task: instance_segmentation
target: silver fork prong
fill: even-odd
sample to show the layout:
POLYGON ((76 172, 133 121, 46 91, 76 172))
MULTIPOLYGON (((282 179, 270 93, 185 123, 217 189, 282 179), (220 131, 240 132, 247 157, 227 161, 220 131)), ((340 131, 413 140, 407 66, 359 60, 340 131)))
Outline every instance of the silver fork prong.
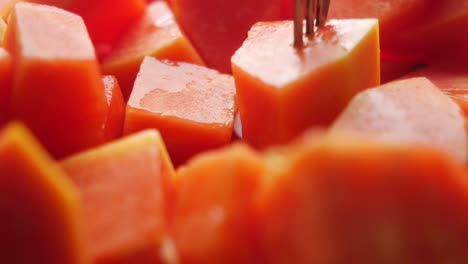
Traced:
POLYGON ((293 16, 294 22, 294 46, 297 47, 302 47, 303 45, 303 25, 304 9, 303 11, 304 6, 302 0, 294 0, 294 12, 293 16))
POLYGON ((317 0, 306 0, 306 35, 309 37, 313 37, 315 33, 315 27, 314 23, 316 19, 317 10, 317 0))
MULTIPOLYGON (((306 30, 306 36, 310 38, 314 37, 315 33, 315 26, 320 27, 324 25, 326 21, 331 0, 306 0, 305 6, 306 30)), ((305 44, 303 43, 304 25, 304 4, 303 0, 294 0, 294 12, 293 16, 294 22, 294 47, 301 47, 305 44)))
POLYGON ((330 0, 318 0, 318 2, 317 9, 318 9, 317 13, 317 17, 316 21, 317 26, 323 26, 325 23, 327 19, 330 4, 330 0))
POLYGON ((317 1, 316 16, 316 25, 318 28, 321 24, 321 21, 320 20, 322 16, 323 0, 319 0, 317 1))

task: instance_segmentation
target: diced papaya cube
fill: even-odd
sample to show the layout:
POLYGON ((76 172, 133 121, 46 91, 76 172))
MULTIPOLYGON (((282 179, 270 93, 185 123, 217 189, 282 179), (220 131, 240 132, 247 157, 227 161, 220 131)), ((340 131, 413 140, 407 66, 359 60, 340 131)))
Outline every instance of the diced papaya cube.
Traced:
POLYGON ((107 102, 109 109, 105 124, 105 128, 106 140, 109 141, 113 140, 122 136, 123 132, 123 125, 125 110, 125 104, 120 88, 118 81, 115 77, 110 75, 107 75, 102 77, 106 94, 107 102))
POLYGON ((177 193, 173 220, 171 224, 171 237, 174 242, 180 263, 204 263, 208 264, 215 263, 258 263, 255 240, 251 237, 253 224, 250 217, 253 199, 263 167, 262 160, 259 155, 244 145, 238 144, 225 149, 203 154, 190 161, 187 165, 180 168, 177 174, 177 193))
POLYGON ((167 226, 167 200, 171 194, 172 183, 175 172, 169 160, 160 135, 155 131, 146 131, 70 157, 61 162, 62 166, 79 188, 82 198, 87 229, 85 234, 87 238, 87 248, 93 259, 93 263, 101 264, 124 263, 160 263, 160 246, 166 234, 167 226))
POLYGON ((0 224, 0 254, 2 263, 11 263, 84 264, 89 263, 85 251, 84 237, 82 235, 84 228, 82 218, 82 212, 77 191, 60 167, 39 144, 29 131, 22 125, 13 122, 0 131, 0 209, 1 213, 0 224))
POLYGON ((204 64, 191 44, 180 30, 167 3, 160 1, 148 5, 145 15, 138 20, 123 36, 112 50, 102 61, 102 68, 104 73, 116 76, 121 86, 126 101, 129 97, 140 66, 145 56, 152 56, 161 59, 167 59, 175 61, 182 61, 197 64, 204 64))
POLYGON ((12 83, 12 74, 13 72, 11 55, 4 49, 0 47, 0 127, 8 122, 10 116, 8 111, 9 111, 8 107, 10 100, 12 83))
POLYGON ((432 146, 448 153, 454 158, 465 161, 467 157, 466 118, 458 105, 445 95, 432 83, 427 78, 421 77, 392 82, 375 88, 364 91, 357 95, 337 119, 331 128, 332 132, 351 133, 365 136, 376 139, 403 144, 422 144, 432 146))
POLYGON ((366 88, 380 84, 378 24, 376 19, 363 19, 361 20, 329 20, 325 26, 318 29, 315 37, 307 40, 302 48, 293 47, 293 25, 292 21, 276 22, 262 22, 254 25, 242 47, 235 54, 232 60, 233 72, 237 89, 237 97, 243 125, 243 138, 252 145, 261 148, 269 145, 286 143, 311 126, 328 126, 342 110, 354 94, 366 88))
POLYGON ((273 155, 267 158, 270 162, 270 175, 263 177, 256 201, 257 222, 261 240, 261 250, 266 256, 266 263, 351 263, 369 264, 377 263, 466 263, 468 259, 468 225, 468 179, 464 166, 443 153, 431 148, 384 143, 346 136, 335 136, 324 139, 308 139, 297 142, 288 152, 273 155))
POLYGON ((240 0, 234 1, 212 0, 172 0, 173 9, 177 20, 180 24, 182 29, 187 35, 207 65, 209 67, 224 73, 230 73, 231 69, 230 58, 241 45, 252 25, 258 21, 276 21, 282 19, 283 5, 284 0, 240 0))
POLYGON ((468 65, 457 65, 453 64, 449 65, 444 65, 440 64, 438 65, 431 65, 404 76, 401 78, 422 77, 426 77, 435 84, 438 88, 452 99, 459 105, 466 115, 468 115, 468 65))
POLYGON ((79 16, 57 8, 48 6, 28 3, 17 3, 14 9, 7 33, 6 49, 10 51, 14 60, 14 68, 11 107, 13 117, 23 121, 29 127, 52 154, 56 157, 61 157, 99 144, 105 141, 103 128, 108 110, 108 106, 102 81, 99 66, 95 57, 94 49, 87 33, 85 25, 79 16))
POLYGON ((232 76, 221 74, 216 71, 201 66, 184 63, 176 63, 165 61, 160 61, 151 57, 146 57, 143 62, 127 106, 124 127, 124 134, 129 134, 133 132, 149 128, 156 128, 161 132, 174 165, 179 166, 192 156, 200 152, 228 144, 231 140, 234 116, 237 108, 235 100, 235 86, 232 76))

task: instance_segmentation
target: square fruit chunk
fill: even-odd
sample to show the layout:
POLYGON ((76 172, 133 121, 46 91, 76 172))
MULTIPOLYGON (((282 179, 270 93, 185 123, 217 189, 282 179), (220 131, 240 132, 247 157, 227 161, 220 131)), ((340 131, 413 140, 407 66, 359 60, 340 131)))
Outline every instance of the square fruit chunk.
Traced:
POLYGON ((123 132, 123 126, 125 110, 125 104, 120 88, 118 81, 115 77, 110 75, 107 75, 102 77, 103 82, 106 94, 106 98, 109 109, 105 124, 105 132, 107 141, 111 141, 118 138, 122 136, 123 132))
POLYGON ((380 84, 378 24, 376 19, 362 19, 360 20, 331 20, 317 31, 316 36, 306 41, 304 47, 298 48, 293 47, 293 25, 292 21, 272 22, 260 22, 253 26, 246 41, 234 55, 232 59, 233 72, 236 84, 239 109, 242 117, 243 137, 248 143, 261 148, 269 145, 286 143, 311 126, 328 126, 346 105, 353 95, 366 88, 380 84))
POLYGON ((466 161, 468 146, 466 135, 466 118, 459 106, 443 93, 431 82, 427 78, 421 77, 391 82, 381 86, 366 90, 356 95, 346 108, 336 120, 331 128, 332 132, 356 134, 384 141, 402 144, 422 144, 436 148, 449 154, 460 161, 466 161))
POLYGON ((171 224, 171 236, 174 242, 180 263, 203 263, 208 264, 223 263, 227 264, 250 263, 263 263, 258 261, 256 248, 252 233, 251 211, 253 200, 263 168, 262 160, 260 156, 245 145, 238 144, 224 149, 199 155, 178 171, 177 192, 173 220, 171 224))
POLYGON ((6 49, 10 51, 14 61, 14 67, 11 103, 11 110, 13 117, 23 121, 29 127, 52 154, 56 157, 62 157, 77 151, 97 145, 105 141, 103 129, 108 108, 100 71, 95 55, 94 49, 83 21, 79 16, 55 7, 28 3, 17 3, 14 8, 7 32, 6 49))
POLYGON ((143 62, 127 106, 124 128, 124 135, 148 128, 156 128, 161 132, 172 160, 176 166, 180 165, 192 156, 200 152, 229 144, 231 138, 234 118, 237 108, 235 100, 235 86, 232 76, 218 73, 217 71, 193 64, 160 61, 151 57, 146 57, 143 62))
POLYGON ((0 131, 0 231, 1 235, 0 244, 1 263, 7 263, 88 264, 83 235, 84 228, 78 191, 59 166, 40 145, 33 136, 24 126, 17 123, 11 123, 0 131))
POLYGON ((336 134, 329 137, 320 138, 307 136, 279 154, 267 158, 272 165, 269 174, 262 178, 256 202, 257 221, 262 245, 260 252, 264 252, 266 256, 265 263, 332 263, 336 264, 355 263, 365 264, 386 263, 467 263, 468 259, 468 179, 465 167, 440 151, 422 146, 393 144, 336 134), (278 159, 282 167, 278 171, 278 159))
POLYGON ((87 27, 90 36, 94 44, 99 55, 106 54, 112 47, 114 43, 128 28, 132 24, 143 14, 146 4, 146 0, 100 0, 98 1, 92 0, 18 0, 59 7, 74 13, 82 17, 87 27))
POLYGON ((167 59, 175 61, 182 61, 202 65, 203 63, 196 51, 181 31, 167 3, 162 1, 149 4, 144 15, 123 35, 113 48, 111 52, 103 58, 101 65, 104 73, 116 76, 119 81, 125 99, 128 100, 141 63, 145 56, 152 56, 161 59, 167 59))
POLYGON ((282 19, 283 4, 284 0, 237 0, 233 1, 219 0, 172 0, 172 5, 176 18, 180 25, 204 60, 208 67, 212 68, 224 73, 231 73, 230 58, 241 45, 252 25, 258 21, 274 21, 282 19))
POLYGON ((78 187, 82 198, 86 227, 87 248, 95 264, 132 263, 160 263, 160 247, 166 234, 168 200, 172 192, 172 181, 175 173, 169 159, 160 135, 155 131, 145 131, 106 145, 74 155, 62 161, 61 165, 78 187))

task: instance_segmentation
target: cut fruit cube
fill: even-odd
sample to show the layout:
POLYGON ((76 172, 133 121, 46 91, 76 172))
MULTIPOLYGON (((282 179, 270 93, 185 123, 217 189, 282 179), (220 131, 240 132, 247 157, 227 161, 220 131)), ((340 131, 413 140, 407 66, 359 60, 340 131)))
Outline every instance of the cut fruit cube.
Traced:
POLYGON ((251 210, 255 193, 263 170, 263 165, 261 157, 246 146, 238 144, 225 149, 203 154, 195 158, 177 172, 177 190, 173 221, 171 225, 171 234, 180 263, 230 263, 260 263, 257 258, 256 244, 252 236, 251 210))
POLYGON ((216 71, 198 65, 160 61, 151 57, 146 57, 143 62, 127 106, 124 128, 124 135, 149 128, 155 128, 159 130, 166 144, 174 165, 178 166, 194 155, 203 151, 223 146, 230 143, 235 113, 237 108, 235 100, 235 86, 232 76, 221 74, 216 71))
POLYGON ((285 144, 311 126, 327 126, 332 122, 356 93, 364 89, 380 84, 378 22, 374 19, 364 19, 360 20, 331 20, 317 31, 316 36, 306 41, 304 47, 298 48, 293 47, 293 25, 292 21, 276 22, 260 22, 251 29, 248 38, 232 58, 233 72, 237 89, 237 97, 243 125, 243 138, 253 146, 261 148, 274 144, 285 144))
POLYGON ((109 54, 102 59, 102 68, 104 73, 116 76, 119 81, 125 99, 128 100, 132 89, 140 66, 145 56, 152 56, 161 59, 168 59, 174 61, 182 61, 202 65, 203 63, 199 56, 191 44, 183 34, 179 28, 167 3, 160 1, 149 4, 144 15, 134 24, 130 28, 117 43, 109 54))
POLYGON ((468 148, 466 133, 466 118, 459 106, 443 93, 431 82, 427 78, 421 77, 392 82, 375 88, 364 91, 354 98, 332 126, 331 131, 341 133, 351 133, 388 142, 393 142, 401 144, 422 144, 436 148, 449 154, 460 161, 466 161, 468 148))
POLYGON ((99 68, 95 55, 94 49, 83 21, 79 16, 55 7, 28 3, 17 3, 13 11, 11 20, 7 30, 6 49, 11 52, 14 62, 14 66, 12 94, 10 105, 13 118, 23 121, 34 133, 51 153, 58 158, 105 142, 104 129, 105 121, 108 111, 108 106, 99 68))
POLYGON ((95 264, 108 263, 160 263, 161 257, 161 246, 167 233, 168 207, 173 192, 172 187, 175 172, 169 160, 161 136, 155 131, 145 131, 140 133, 88 151, 74 155, 61 162, 64 169, 79 188, 82 198, 86 227, 87 248, 95 264))
POLYGON ((265 263, 328 263, 343 264, 352 262, 365 264, 386 263, 466 263, 468 259, 468 225, 468 179, 465 167, 444 153, 431 148, 378 142, 344 134, 320 139, 307 137, 297 142, 287 151, 269 157, 270 175, 263 177, 256 201, 257 222, 262 246, 260 251, 265 253, 265 263))
POLYGON ((83 235, 84 229, 81 206, 78 193, 75 187, 58 165, 40 145, 33 136, 24 126, 17 123, 11 123, 1 130, 0 135, 0 209, 1 213, 0 226, 0 254, 2 263, 88 264, 83 235))

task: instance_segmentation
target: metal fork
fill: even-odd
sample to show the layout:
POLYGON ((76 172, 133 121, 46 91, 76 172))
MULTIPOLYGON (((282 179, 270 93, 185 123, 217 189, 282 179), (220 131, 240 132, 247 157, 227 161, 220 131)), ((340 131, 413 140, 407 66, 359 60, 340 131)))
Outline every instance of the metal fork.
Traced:
POLYGON ((303 32, 304 14, 305 12, 306 32, 306 36, 310 38, 315 35, 315 26, 319 27, 323 25, 326 21, 330 4, 330 0, 306 0, 305 5, 303 0, 294 0, 294 46, 299 47, 303 46, 303 32))

